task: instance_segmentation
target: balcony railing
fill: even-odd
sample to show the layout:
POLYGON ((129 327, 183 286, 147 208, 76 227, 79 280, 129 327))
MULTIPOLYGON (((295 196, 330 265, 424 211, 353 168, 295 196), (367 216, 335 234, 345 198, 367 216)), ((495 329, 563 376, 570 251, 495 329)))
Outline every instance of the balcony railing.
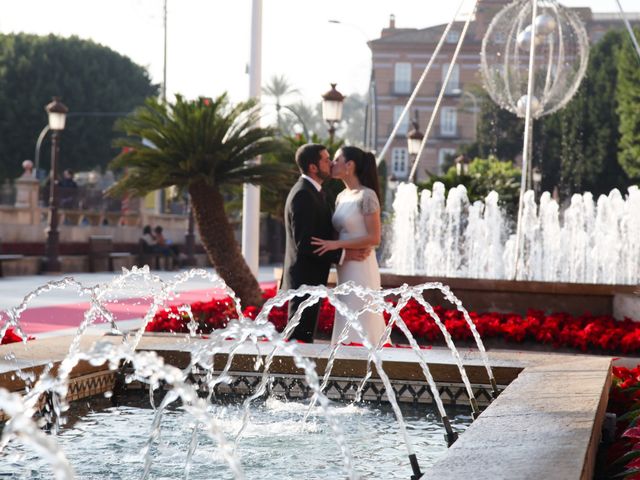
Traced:
POLYGON ((391 95, 402 96, 409 96, 413 91, 416 85, 416 82, 404 81, 395 81, 390 83, 389 90, 388 90, 391 95))

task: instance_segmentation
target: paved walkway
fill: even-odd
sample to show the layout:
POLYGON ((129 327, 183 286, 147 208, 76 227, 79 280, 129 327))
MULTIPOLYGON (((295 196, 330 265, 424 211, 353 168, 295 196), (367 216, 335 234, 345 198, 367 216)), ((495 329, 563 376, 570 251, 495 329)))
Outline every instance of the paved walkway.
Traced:
MULTIPOLYGON (((87 296, 82 294, 77 285, 69 285, 63 288, 57 288, 38 296, 29 302, 28 307, 20 316, 22 327, 26 333, 41 338, 52 336, 73 334, 82 321, 84 313, 90 308, 87 296)), ((107 272, 98 273, 72 273, 61 275, 16 276, 0 278, 0 325, 4 324, 6 317, 5 311, 19 306, 29 294, 50 282, 58 282, 64 278, 72 278, 85 288, 99 285, 103 288, 112 284, 118 278, 118 274, 107 272)), ((126 330, 138 327, 142 318, 147 311, 153 299, 147 296, 148 289, 143 282, 137 281, 116 290, 109 296, 108 308, 116 318, 119 328, 126 330)), ((169 304, 181 304, 210 299, 214 295, 223 294, 208 278, 197 277, 175 287, 176 296, 169 304)), ((259 269, 258 279, 263 288, 275 286, 274 266, 264 266, 259 269)), ((173 272, 151 271, 165 282, 172 283, 186 270, 173 272)), ((109 329, 109 324, 101 323, 91 329, 96 334, 109 329)), ((214 269, 205 269, 209 273, 214 273, 214 269)))

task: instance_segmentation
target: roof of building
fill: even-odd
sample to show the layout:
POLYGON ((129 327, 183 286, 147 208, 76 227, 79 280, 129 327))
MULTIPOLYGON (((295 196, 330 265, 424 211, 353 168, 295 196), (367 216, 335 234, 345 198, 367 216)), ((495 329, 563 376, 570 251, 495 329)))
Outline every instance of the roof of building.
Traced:
MULTIPOLYGON (((592 17, 594 21, 618 21, 622 22, 622 18, 620 12, 593 12, 592 17)), ((636 22, 640 22, 640 12, 625 12, 625 17, 630 21, 636 22)))
MULTIPOLYGON (((384 36, 370 41, 371 44, 407 43, 437 43, 446 29, 446 24, 442 24, 422 29, 414 29, 398 28, 393 30, 389 29, 385 29, 384 36)), ((465 22, 454 22, 452 29, 460 32, 465 22)))
MULTIPOLYGON (((409 28, 385 28, 381 37, 370 41, 369 44, 373 46, 377 45, 407 43, 410 44, 433 44, 439 41, 446 28, 446 24, 442 24, 421 29, 409 28)), ((621 16, 619 12, 593 12, 591 15, 591 22, 605 22, 620 21, 623 28, 621 16)), ((626 18, 631 22, 640 22, 640 12, 625 12, 626 18)), ((456 31, 461 32, 465 22, 463 21, 455 21, 452 26, 452 31, 456 31)), ((466 40, 467 43, 475 40, 472 36, 466 40)), ((575 8, 571 10, 580 10, 580 8, 575 8)), ((589 10, 586 6, 584 10, 589 10)))

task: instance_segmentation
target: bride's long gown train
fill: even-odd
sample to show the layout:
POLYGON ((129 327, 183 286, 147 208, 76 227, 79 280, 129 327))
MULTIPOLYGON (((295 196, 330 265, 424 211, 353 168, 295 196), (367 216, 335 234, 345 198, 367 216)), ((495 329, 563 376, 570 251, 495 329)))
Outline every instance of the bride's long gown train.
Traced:
MULTIPOLYGON (((344 190, 338 195, 333 220, 334 227, 339 233, 339 239, 344 240, 360 237, 367 234, 364 215, 380 210, 379 202, 374 191, 365 187, 355 190, 344 190)), ((346 261, 337 267, 337 283, 341 284, 351 281, 361 286, 376 290, 380 289, 380 274, 375 254, 373 250, 365 261, 346 261)), ((370 343, 375 347, 378 343, 385 329, 383 314, 365 311, 358 318, 370 343)), ((332 344, 338 343, 338 339, 347 322, 347 318, 336 312, 335 322, 332 334, 332 344)), ((354 294, 339 297, 351 311, 358 311, 364 306, 363 301, 354 294)), ((342 343, 362 343, 362 337, 350 326, 346 340, 342 343)))

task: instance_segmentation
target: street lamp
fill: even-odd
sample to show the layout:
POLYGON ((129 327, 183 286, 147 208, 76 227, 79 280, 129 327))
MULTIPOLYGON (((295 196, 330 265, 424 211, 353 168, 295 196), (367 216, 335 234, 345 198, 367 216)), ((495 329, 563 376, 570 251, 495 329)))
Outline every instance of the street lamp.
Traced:
POLYGON ((470 161, 466 155, 459 155, 454 161, 456 168, 456 172, 457 176, 465 175, 465 177, 468 173, 469 165, 470 161))
POLYGON ((541 186, 542 177, 542 173, 539 167, 537 166, 532 169, 532 179, 533 183, 534 191, 536 195, 539 195, 540 186, 541 186))
POLYGON ((417 109, 415 112, 415 118, 412 123, 412 129, 408 132, 407 137, 407 146, 408 152, 412 160, 412 165, 417 159, 417 155, 419 154, 423 139, 425 135, 419 130, 418 115, 417 109))
POLYGON ((65 105, 61 103, 59 97, 53 97, 53 101, 44 107, 48 115, 49 129, 53 132, 52 137, 50 178, 50 193, 49 206, 50 212, 45 251, 46 258, 44 268, 44 272, 60 272, 61 266, 58 256, 59 246, 58 217, 58 201, 56 180, 57 176, 57 167, 59 152, 59 142, 60 132, 64 131, 68 109, 65 105))
POLYGON ((477 135, 477 128, 478 114, 480 111, 478 107, 478 99, 476 95, 469 91, 463 90, 458 88, 451 91, 452 94, 456 95, 460 95, 468 98, 471 100, 473 107, 473 133, 474 139, 477 135))
POLYGON ((335 125, 341 121, 342 115, 343 104, 345 96, 340 93, 336 88, 337 83, 331 83, 331 90, 322 95, 322 112, 323 118, 329 126, 329 140, 331 144, 333 142, 335 131, 335 125))
MULTIPOLYGON (((369 84, 366 104, 365 109, 365 123, 363 135, 363 144, 366 150, 374 150, 377 148, 376 143, 376 129, 377 117, 376 94, 376 84, 373 66, 373 58, 369 63, 369 84)), ((360 34, 364 41, 364 45, 368 45, 369 37, 362 28, 355 24, 341 21, 336 19, 331 19, 327 21, 333 24, 340 25, 352 28, 360 34)), ((371 49, 367 48, 368 55, 371 49)))

